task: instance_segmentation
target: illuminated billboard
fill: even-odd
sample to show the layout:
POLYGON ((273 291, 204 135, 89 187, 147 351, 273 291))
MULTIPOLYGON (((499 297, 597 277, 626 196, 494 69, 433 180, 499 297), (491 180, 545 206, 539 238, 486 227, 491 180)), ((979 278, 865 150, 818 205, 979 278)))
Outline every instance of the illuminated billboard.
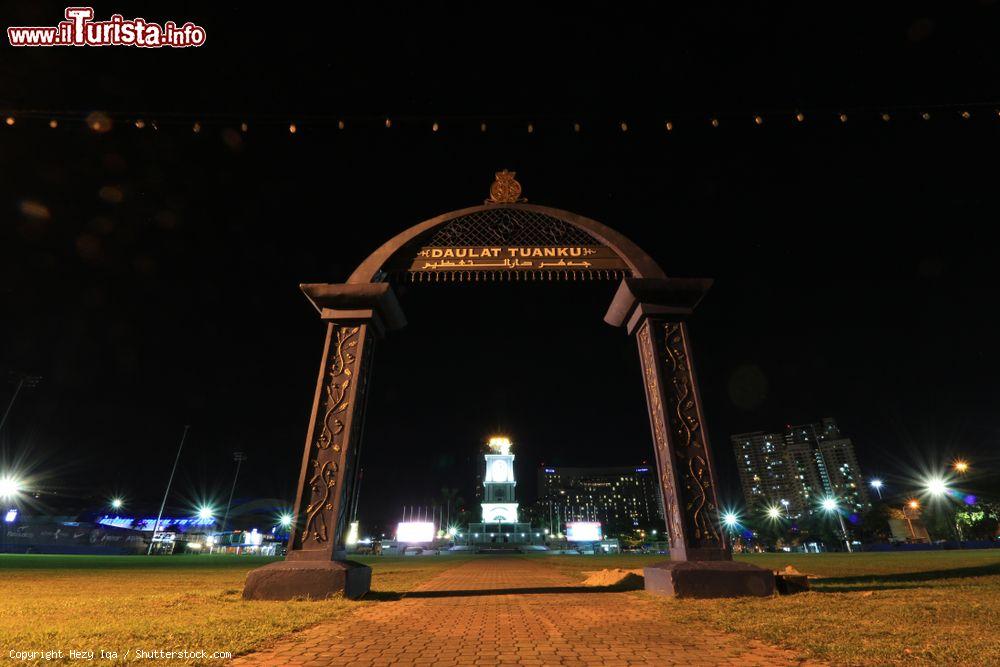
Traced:
POLYGON ((589 542, 600 541, 602 538, 601 522, 567 522, 566 538, 568 541, 589 542))
POLYGON ((413 543, 432 542, 434 538, 435 526, 433 522, 402 522, 397 525, 396 538, 398 542, 409 543, 413 543))

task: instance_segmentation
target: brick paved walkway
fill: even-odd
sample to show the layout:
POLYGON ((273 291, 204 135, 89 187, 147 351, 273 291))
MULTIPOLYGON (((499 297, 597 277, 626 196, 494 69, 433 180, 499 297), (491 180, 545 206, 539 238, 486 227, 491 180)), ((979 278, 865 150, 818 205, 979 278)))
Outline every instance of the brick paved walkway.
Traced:
POLYGON ((802 665, 794 654, 762 643, 671 621, 660 606, 638 593, 583 589, 573 580, 540 563, 520 558, 483 556, 447 570, 400 599, 361 606, 346 617, 288 636, 265 650, 236 659, 235 665, 442 665, 802 665))

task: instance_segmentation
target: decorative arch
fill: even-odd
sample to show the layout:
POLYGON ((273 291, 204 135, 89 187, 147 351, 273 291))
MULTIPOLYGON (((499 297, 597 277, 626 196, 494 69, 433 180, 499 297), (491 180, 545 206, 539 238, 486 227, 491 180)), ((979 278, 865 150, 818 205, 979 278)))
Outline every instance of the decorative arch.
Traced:
POLYGON ((359 597, 369 590, 371 569, 346 560, 345 529, 357 501, 358 468, 373 347, 389 331, 406 325, 392 287, 398 281, 485 280, 620 280, 620 285, 604 319, 636 339, 670 546, 670 562, 646 569, 646 589, 677 595, 770 595, 775 587, 771 571, 733 562, 719 521, 715 474, 696 377, 686 320, 711 284, 711 280, 669 278, 649 255, 623 235, 601 223, 567 211, 525 203, 513 172, 497 172, 487 203, 444 214, 414 225, 389 240, 362 262, 345 283, 300 286, 328 326, 303 455, 288 559, 250 572, 243 596, 252 599, 324 598, 342 590, 347 597, 359 597))
POLYGON ((415 262, 423 249, 437 247, 520 248, 569 247, 596 251, 593 267, 566 269, 544 267, 520 270, 506 268, 466 269, 463 273, 503 273, 508 280, 524 274, 543 274, 547 277, 562 277, 569 271, 584 279, 620 279, 624 277, 666 279, 665 273, 649 255, 625 236, 595 220, 561 209, 525 203, 488 203, 446 213, 417 224, 398 234, 381 246, 360 264, 347 280, 348 285, 398 280, 408 274, 412 281, 423 275, 446 275, 462 273, 462 267, 455 267, 452 271, 434 273, 420 270, 415 262))

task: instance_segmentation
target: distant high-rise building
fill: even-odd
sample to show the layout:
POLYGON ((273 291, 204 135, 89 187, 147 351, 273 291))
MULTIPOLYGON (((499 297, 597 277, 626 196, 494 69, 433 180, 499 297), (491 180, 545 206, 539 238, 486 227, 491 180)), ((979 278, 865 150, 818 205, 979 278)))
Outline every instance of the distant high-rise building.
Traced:
POLYGON ((632 532, 637 528, 646 529, 663 525, 662 502, 655 467, 644 465, 627 467, 562 467, 542 466, 538 473, 538 501, 534 509, 538 524, 558 533, 567 521, 600 521, 605 535, 618 535, 632 532))
POLYGON ((731 436, 743 491, 748 505, 764 504, 784 508, 788 515, 795 516, 815 511, 824 497, 834 497, 852 511, 861 511, 869 506, 869 499, 851 439, 842 435, 834 418, 825 418, 819 422, 801 425, 788 425, 783 432, 751 432, 731 436))

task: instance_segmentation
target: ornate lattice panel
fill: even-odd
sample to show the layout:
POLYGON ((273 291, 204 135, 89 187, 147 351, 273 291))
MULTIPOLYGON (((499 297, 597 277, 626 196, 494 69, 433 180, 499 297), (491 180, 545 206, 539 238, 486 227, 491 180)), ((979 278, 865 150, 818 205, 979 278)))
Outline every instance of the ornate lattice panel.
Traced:
POLYGON ((577 226, 548 214, 514 206, 497 205, 484 208, 448 221, 425 238, 401 253, 393 264, 387 267, 385 275, 389 280, 410 282, 596 280, 618 280, 630 274, 628 267, 617 253, 577 226))
POLYGON ((568 223, 548 215, 524 209, 497 207, 471 213, 448 222, 423 245, 427 247, 507 245, 512 246, 578 245, 599 245, 589 234, 568 223))

